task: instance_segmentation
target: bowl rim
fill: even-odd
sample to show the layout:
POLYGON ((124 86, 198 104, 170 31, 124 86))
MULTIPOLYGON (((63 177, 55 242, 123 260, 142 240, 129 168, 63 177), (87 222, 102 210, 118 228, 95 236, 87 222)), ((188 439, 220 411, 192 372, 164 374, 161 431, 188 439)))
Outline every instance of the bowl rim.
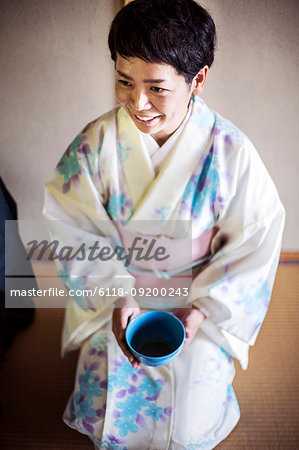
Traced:
POLYGON ((157 361, 174 356, 180 350, 183 345, 185 341, 186 335, 184 324, 182 322, 178 317, 171 313, 167 311, 159 310, 152 310, 150 311, 145 311, 139 314, 132 319, 128 324, 126 328, 125 335, 125 339, 128 346, 130 350, 131 350, 137 355, 143 358, 148 358, 146 359, 157 361), (176 319, 180 324, 183 330, 183 338, 181 344, 172 352, 168 354, 161 356, 151 356, 140 353, 131 346, 128 341, 127 336, 127 332, 129 328, 130 324, 131 324, 137 319, 144 315, 147 315, 152 313, 164 313, 171 317, 176 319))

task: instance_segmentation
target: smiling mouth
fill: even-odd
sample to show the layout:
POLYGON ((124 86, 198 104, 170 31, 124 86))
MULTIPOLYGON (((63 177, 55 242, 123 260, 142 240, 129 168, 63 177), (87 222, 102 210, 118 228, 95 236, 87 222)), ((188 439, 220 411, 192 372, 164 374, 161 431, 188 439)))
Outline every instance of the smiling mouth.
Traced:
POLYGON ((140 123, 146 125, 151 125, 161 117, 160 115, 152 117, 142 116, 141 116, 134 114, 134 116, 138 123, 140 123))

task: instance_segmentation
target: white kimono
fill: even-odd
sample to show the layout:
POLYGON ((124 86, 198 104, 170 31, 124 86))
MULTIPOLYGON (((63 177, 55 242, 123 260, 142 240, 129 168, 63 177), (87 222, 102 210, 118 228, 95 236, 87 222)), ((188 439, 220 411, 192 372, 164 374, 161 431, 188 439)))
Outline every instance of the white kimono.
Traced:
POLYGON ((278 262, 284 221, 284 210, 272 181, 251 142, 231 123, 209 109, 199 97, 193 97, 188 115, 181 126, 159 150, 136 127, 123 108, 118 107, 88 125, 76 138, 61 158, 53 178, 46 186, 44 214, 52 237, 64 244, 80 245, 83 241, 91 245, 96 241, 111 246, 137 235, 151 236, 172 244, 189 243, 189 256, 183 258, 181 250, 173 250, 170 263, 155 268, 143 264, 135 274, 116 258, 106 261, 58 261, 58 272, 68 289, 80 287, 94 289, 101 284, 109 295, 98 295, 70 298, 63 331, 63 352, 81 347, 73 393, 64 414, 64 421, 70 426, 87 435, 98 449, 147 450, 212 449, 232 431, 238 421, 240 414, 232 383, 235 374, 233 358, 238 359, 243 368, 247 367, 249 346, 254 344, 267 310, 278 262), (111 313, 120 288, 128 292, 133 286, 158 286, 162 279, 166 284, 177 281, 182 272, 193 267, 190 295, 173 298, 140 297, 141 308, 170 310, 191 301, 208 316, 190 344, 169 366, 152 368, 142 365, 141 369, 133 369, 120 350, 111 331, 111 313))

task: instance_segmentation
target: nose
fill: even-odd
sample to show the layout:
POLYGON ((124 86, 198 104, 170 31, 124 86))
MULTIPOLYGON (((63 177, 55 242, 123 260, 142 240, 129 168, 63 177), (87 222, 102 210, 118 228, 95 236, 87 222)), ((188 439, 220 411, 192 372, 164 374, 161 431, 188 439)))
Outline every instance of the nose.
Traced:
POLYGON ((146 110, 151 108, 150 102, 147 95, 143 90, 136 87, 133 90, 131 98, 131 102, 136 111, 146 110))

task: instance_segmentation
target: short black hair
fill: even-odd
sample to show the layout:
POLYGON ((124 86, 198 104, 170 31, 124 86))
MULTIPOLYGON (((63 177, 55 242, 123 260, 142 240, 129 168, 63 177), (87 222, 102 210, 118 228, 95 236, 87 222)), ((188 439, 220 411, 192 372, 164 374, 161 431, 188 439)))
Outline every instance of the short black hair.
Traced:
POLYGON ((213 62, 216 39, 216 33, 214 21, 208 12, 201 6, 193 0, 134 0, 120 10, 112 22, 109 34, 108 41, 111 57, 115 62, 117 53, 124 58, 137 57, 152 63, 164 63, 169 64, 175 68, 178 74, 182 74, 189 85, 195 76, 205 65, 211 66, 213 62))

